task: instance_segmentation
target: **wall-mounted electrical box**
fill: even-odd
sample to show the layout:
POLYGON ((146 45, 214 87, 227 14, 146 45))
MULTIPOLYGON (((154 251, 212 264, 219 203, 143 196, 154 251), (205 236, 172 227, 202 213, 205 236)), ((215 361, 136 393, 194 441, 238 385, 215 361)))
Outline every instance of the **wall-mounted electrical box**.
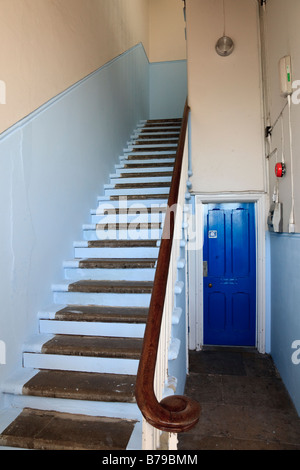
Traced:
POLYGON ((283 232, 283 220, 282 207, 282 203, 277 202, 273 204, 272 204, 269 212, 268 221, 268 227, 270 232, 281 233, 283 232))
POLYGON ((285 56, 280 59, 279 64, 279 70, 280 84, 281 96, 286 97, 292 94, 293 93, 292 82, 291 58, 291 56, 285 56))

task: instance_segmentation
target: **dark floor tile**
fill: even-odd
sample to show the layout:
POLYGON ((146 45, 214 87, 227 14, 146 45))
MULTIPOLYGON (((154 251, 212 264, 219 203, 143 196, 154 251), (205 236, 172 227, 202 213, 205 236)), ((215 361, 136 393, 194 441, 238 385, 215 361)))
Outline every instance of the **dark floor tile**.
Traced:
POLYGON ((201 374, 195 374, 193 373, 188 376, 186 384, 186 392, 189 397, 196 400, 200 403, 218 403, 222 402, 222 377, 218 376, 209 375, 201 374))
POLYGON ((223 350, 206 350, 198 352, 193 352, 190 356, 190 371, 200 373, 207 374, 230 375, 246 375, 245 367, 244 366, 242 356, 240 352, 234 352, 228 351, 224 354, 223 350))
POLYGON ((278 409, 282 410, 291 408, 292 406, 289 396, 280 378, 272 377, 246 377, 224 376, 222 379, 222 386, 223 400, 225 404, 238 405, 252 407, 258 407, 262 406, 272 409, 278 409))
POLYGON ((279 377, 279 374, 270 355, 264 354, 246 352, 242 352, 242 357, 244 365, 245 370, 247 375, 257 377, 279 377))

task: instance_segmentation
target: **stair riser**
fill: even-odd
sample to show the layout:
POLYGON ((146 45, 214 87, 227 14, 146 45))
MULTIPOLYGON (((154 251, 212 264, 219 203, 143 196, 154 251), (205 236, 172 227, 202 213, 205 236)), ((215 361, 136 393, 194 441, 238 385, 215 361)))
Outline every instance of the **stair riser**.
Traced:
POLYGON ((134 134, 131 136, 131 140, 126 143, 129 145, 139 145, 143 143, 145 143, 150 144, 154 142, 164 146, 165 145, 170 143, 174 143, 178 144, 178 136, 173 134, 163 133, 165 134, 158 134, 155 136, 149 135, 145 136, 145 134, 134 134))
POLYGON ((136 375, 138 367, 139 361, 134 359, 105 358, 78 356, 68 356, 48 354, 44 354, 25 352, 23 355, 23 364, 25 368, 58 370, 66 370, 84 372, 106 373, 136 375))
POLYGON ((129 173, 143 174, 144 173, 157 173, 158 171, 161 173, 173 172, 173 166, 166 166, 158 168, 145 168, 141 169, 133 168, 132 170, 129 168, 124 168, 120 165, 115 165, 116 173, 111 175, 111 177, 115 177, 114 176, 118 177, 121 175, 125 175, 129 173))
POLYGON ((145 137, 156 138, 164 135, 176 137, 178 139, 180 134, 178 130, 175 130, 173 129, 169 131, 162 131, 156 130, 152 132, 148 130, 149 131, 140 130, 134 133, 133 136, 136 138, 145 137))
POLYGON ((119 229, 105 230, 101 229, 95 230, 83 230, 83 236, 84 240, 90 241, 103 240, 155 240, 161 237, 162 231, 163 230, 157 229, 146 230, 133 228, 128 230, 117 230, 119 229))
POLYGON ((152 157, 151 159, 142 158, 138 158, 138 157, 143 155, 146 153, 137 153, 137 151, 134 155, 135 158, 130 158, 129 159, 130 155, 121 156, 120 159, 120 164, 125 165, 128 167, 128 165, 133 166, 139 164, 144 164, 143 168, 147 168, 147 165, 151 165, 159 163, 163 163, 167 165, 171 165, 175 163, 175 155, 169 156, 170 152, 163 154, 160 158, 156 158, 152 157))
POLYGON ((86 401, 82 400, 41 397, 28 396, 22 395, 11 395, 7 394, 7 400, 13 408, 27 408, 53 411, 86 415, 91 416, 104 416, 114 418, 120 418, 136 420, 141 420, 141 414, 138 407, 135 403, 102 402, 100 401, 86 401))
POLYGON ((151 179, 148 177, 137 177, 131 178, 121 177, 117 177, 111 176, 111 184, 124 184, 147 183, 151 182, 155 183, 166 182, 171 182, 172 178, 171 176, 163 176, 151 177, 151 179))
POLYGON ((151 294, 142 294, 134 293, 136 294, 113 293, 93 293, 71 292, 54 292, 53 295, 54 302, 59 304, 78 305, 95 305, 112 306, 121 305, 125 307, 148 307, 150 302, 151 294))
POLYGON ((121 323, 86 322, 46 320, 40 320, 39 324, 40 326, 40 333, 45 334, 63 334, 70 335, 93 336, 126 337, 139 338, 143 338, 145 329, 145 324, 121 323))
POLYGON ((123 151, 130 151, 134 150, 135 151, 140 151, 138 150, 144 151, 148 150, 156 152, 157 151, 161 151, 160 148, 169 149, 172 151, 177 148, 178 143, 166 143, 162 142, 158 144, 152 144, 148 142, 146 143, 141 142, 137 143, 135 142, 137 141, 130 141, 132 142, 128 142, 128 146, 126 150, 123 151))
POLYGON ((135 225, 140 223, 142 224, 146 223, 150 224, 157 223, 163 223, 165 216, 165 211, 157 212, 148 212, 145 207, 140 209, 142 213, 138 214, 133 212, 128 214, 117 214, 116 212, 112 214, 108 214, 104 215, 100 213, 104 211, 102 210, 97 213, 91 215, 91 220, 92 224, 102 223, 109 224, 135 224, 135 225))
POLYGON ((154 209, 167 207, 168 200, 167 196, 163 199, 153 199, 149 198, 145 199, 138 199, 130 200, 126 198, 122 198, 119 200, 110 200, 108 196, 106 197, 104 196, 98 197, 98 210, 103 210, 106 208, 112 209, 113 208, 124 210, 130 209, 134 210, 138 207, 148 208, 153 210, 154 209))
POLYGON ((79 247, 75 249, 75 258, 130 258, 149 258, 156 259, 158 256, 159 248, 138 247, 120 248, 89 248, 79 247))
POLYGON ((161 194, 165 194, 168 195, 171 188, 167 187, 155 187, 153 188, 134 188, 130 189, 126 188, 122 189, 105 189, 104 192, 106 196, 114 196, 141 195, 161 194))
POLYGON ((142 269, 102 269, 94 268, 96 269, 80 268, 65 268, 64 271, 65 275, 65 279, 70 280, 105 280, 112 281, 123 280, 125 281, 129 279, 133 281, 153 281, 155 273, 155 269, 148 268, 142 269))
POLYGON ((149 130, 154 131, 154 130, 160 132, 160 133, 164 131, 166 132, 171 130, 179 132, 181 128, 181 126, 179 125, 173 125, 169 124, 171 125, 166 125, 162 126, 158 125, 157 126, 153 125, 149 126, 145 125, 137 125, 137 129, 139 129, 143 132, 145 132, 149 130))
POLYGON ((124 149, 124 155, 120 156, 120 160, 123 164, 124 159, 130 161, 136 162, 138 161, 142 161, 142 163, 152 163, 155 161, 162 162, 166 161, 171 162, 173 159, 175 162, 176 151, 170 150, 156 151, 151 151, 147 150, 143 151, 141 150, 137 151, 133 151, 133 149, 124 149))

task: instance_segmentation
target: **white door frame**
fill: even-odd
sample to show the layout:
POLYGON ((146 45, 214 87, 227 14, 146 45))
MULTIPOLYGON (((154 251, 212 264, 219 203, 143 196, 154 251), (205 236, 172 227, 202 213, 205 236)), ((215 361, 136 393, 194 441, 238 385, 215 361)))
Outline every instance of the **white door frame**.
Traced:
POLYGON ((265 325, 266 321, 265 264, 266 203, 266 193, 226 193, 224 194, 195 194, 194 223, 190 225, 190 230, 194 230, 189 239, 189 247, 188 251, 189 261, 189 346, 190 350, 200 350, 203 345, 203 278, 202 274, 203 270, 203 204, 214 203, 246 202, 255 203, 256 237, 256 268, 257 272, 256 305, 256 348, 261 353, 265 353, 266 343, 266 330, 265 325))

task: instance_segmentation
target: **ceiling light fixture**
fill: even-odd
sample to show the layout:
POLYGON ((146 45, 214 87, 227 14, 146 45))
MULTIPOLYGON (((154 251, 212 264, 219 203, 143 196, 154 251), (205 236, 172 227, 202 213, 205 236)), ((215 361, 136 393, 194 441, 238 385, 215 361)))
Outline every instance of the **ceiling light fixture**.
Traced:
POLYGON ((218 39, 218 40, 215 47, 216 51, 220 56, 224 57, 228 56, 233 52, 234 48, 234 43, 232 39, 226 35, 226 23, 225 4, 225 0, 223 0, 223 10, 224 28, 224 32, 222 37, 218 39))

